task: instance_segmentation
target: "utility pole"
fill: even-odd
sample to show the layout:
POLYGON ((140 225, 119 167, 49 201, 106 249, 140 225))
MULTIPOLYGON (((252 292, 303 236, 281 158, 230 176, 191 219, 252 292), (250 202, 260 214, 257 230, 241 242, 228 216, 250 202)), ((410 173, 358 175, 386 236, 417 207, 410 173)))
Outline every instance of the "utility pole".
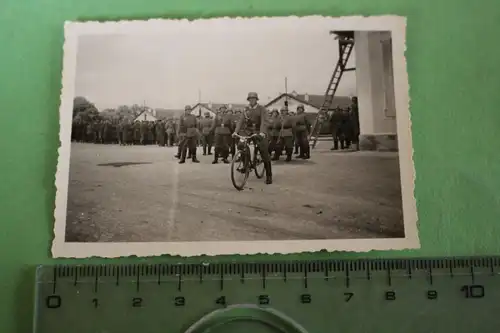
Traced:
POLYGON ((285 107, 288 108, 288 97, 287 82, 287 77, 285 77, 285 107))

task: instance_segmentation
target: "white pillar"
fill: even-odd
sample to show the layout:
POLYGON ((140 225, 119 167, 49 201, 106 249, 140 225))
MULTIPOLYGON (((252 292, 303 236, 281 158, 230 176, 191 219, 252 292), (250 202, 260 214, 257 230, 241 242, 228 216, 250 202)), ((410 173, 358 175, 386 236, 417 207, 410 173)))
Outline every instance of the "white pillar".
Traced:
MULTIPOLYGON (((362 31, 357 31, 355 34, 355 42, 354 47, 356 74, 357 93, 359 110, 360 134, 360 146, 363 138, 368 138, 372 146, 365 149, 394 149, 392 141, 395 141, 396 129, 396 123, 394 105, 394 93, 392 71, 392 49, 390 45, 390 34, 384 32, 362 31), (387 144, 392 147, 378 147, 378 145, 387 146, 387 144)), ((397 139, 395 143, 397 150, 397 139)))

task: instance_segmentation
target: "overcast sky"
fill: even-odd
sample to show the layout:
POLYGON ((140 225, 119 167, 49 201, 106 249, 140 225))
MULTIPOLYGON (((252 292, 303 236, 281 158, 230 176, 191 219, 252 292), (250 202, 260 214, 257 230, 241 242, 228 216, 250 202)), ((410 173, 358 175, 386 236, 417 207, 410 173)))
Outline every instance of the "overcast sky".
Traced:
MULTIPOLYGON (((144 100, 148 106, 175 109, 197 103, 200 90, 202 102, 226 103, 244 103, 249 90, 258 92, 262 105, 285 90, 285 77, 288 77, 288 91, 323 95, 338 57, 337 43, 329 33, 328 21, 312 25, 285 25, 278 27, 248 20, 233 20, 228 24, 195 25, 180 32, 174 31, 151 35, 105 35, 83 36, 79 37, 76 78, 76 95, 85 97, 96 104, 99 109, 112 108, 125 104, 142 104, 144 100)), ((355 72, 347 72, 342 79, 337 95, 355 95, 355 72)), ((354 61, 354 52, 350 62, 354 61)))

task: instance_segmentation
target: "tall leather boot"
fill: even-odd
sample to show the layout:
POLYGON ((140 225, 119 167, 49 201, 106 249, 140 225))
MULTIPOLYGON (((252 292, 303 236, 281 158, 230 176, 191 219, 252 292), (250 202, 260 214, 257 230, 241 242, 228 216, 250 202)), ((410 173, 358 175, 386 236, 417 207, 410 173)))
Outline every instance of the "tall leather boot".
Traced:
POLYGON ((212 163, 213 164, 217 164, 218 162, 219 153, 219 149, 217 148, 215 148, 214 151, 214 159, 212 163))
POLYGON ((228 164, 230 163, 228 159, 230 151, 228 150, 230 149, 225 148, 223 154, 223 158, 222 160, 224 164, 228 164))
POLYGON ((285 161, 288 162, 289 162, 293 159, 292 158, 293 149, 286 149, 286 154, 287 156, 285 161))
POLYGON ((212 155, 212 150, 211 152, 212 148, 212 145, 209 144, 208 147, 207 155, 212 155))
POLYGON ((182 154, 182 148, 180 144, 178 145, 177 154, 176 153, 175 158, 180 159, 182 154))
POLYGON ((304 145, 303 150, 303 154, 301 158, 304 159, 309 159, 310 157, 310 147, 308 143, 306 144, 308 145, 304 145))
POLYGON ((200 163, 200 162, 197 158, 196 156, 197 150, 196 146, 192 151, 191 154, 193 164, 194 163, 200 163))
POLYGON ((330 149, 333 150, 338 150, 339 146, 339 142, 337 138, 334 138, 334 146, 330 149))
POLYGON ((266 179, 265 183, 268 184, 272 184, 272 167, 271 162, 264 162, 264 164, 266 175, 266 179))
POLYGON ((186 147, 181 150, 181 154, 179 162, 179 164, 184 164, 186 159, 187 149, 187 147, 186 147))
POLYGON ((204 156, 207 155, 207 145, 203 145, 203 154, 204 156))
MULTIPOLYGON (((280 160, 279 159, 282 152, 282 148, 281 145, 276 145, 278 146, 273 147, 274 154, 271 160, 274 161, 280 160)), ((271 156, 272 151, 268 154, 271 156)))

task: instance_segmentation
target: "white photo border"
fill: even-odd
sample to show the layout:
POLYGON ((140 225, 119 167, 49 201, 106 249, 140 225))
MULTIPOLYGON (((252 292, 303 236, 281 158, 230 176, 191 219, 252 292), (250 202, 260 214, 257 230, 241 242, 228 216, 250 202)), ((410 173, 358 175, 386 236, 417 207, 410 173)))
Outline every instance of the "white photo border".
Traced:
POLYGON ((406 17, 392 16, 358 16, 340 17, 308 16, 233 18, 226 17, 195 20, 178 20, 156 19, 145 21, 87 22, 66 22, 64 28, 65 39, 64 46, 61 101, 59 113, 60 117, 60 143, 56 176, 56 195, 54 235, 52 254, 54 258, 79 258, 98 257, 111 258, 131 256, 143 257, 148 256, 173 255, 186 257, 204 255, 212 256, 217 255, 286 254, 322 251, 341 251, 364 252, 375 250, 399 250, 420 248, 417 224, 418 220, 414 190, 415 171, 413 161, 413 152, 409 103, 409 86, 405 56, 406 46, 406 17), (297 21, 327 19, 331 19, 331 30, 372 31, 391 31, 392 37, 396 114, 405 237, 401 238, 271 241, 225 241, 203 242, 132 242, 110 243, 72 243, 65 241, 71 145, 72 108, 75 89, 76 64, 78 48, 78 36, 85 35, 125 34, 149 34, 167 30, 176 30, 180 32, 188 25, 224 24, 236 20, 265 20, 267 24, 281 25, 286 24, 294 25, 297 21))

